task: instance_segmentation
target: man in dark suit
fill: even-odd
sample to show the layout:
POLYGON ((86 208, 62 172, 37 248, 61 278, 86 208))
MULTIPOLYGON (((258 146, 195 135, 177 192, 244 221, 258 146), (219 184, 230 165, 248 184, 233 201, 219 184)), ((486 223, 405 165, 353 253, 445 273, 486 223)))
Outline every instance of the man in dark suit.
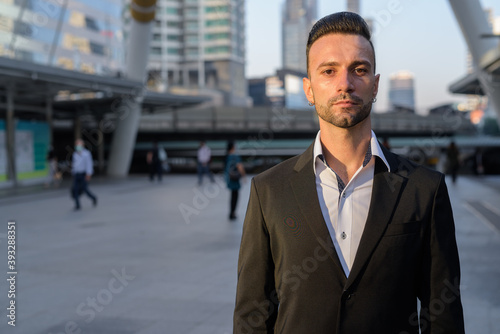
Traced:
POLYGON ((364 20, 356 14, 344 12, 330 15, 317 22, 310 32, 307 47, 308 77, 303 80, 304 91, 311 105, 315 105, 319 118, 320 130, 313 144, 301 155, 291 159, 259 175, 252 180, 251 193, 244 225, 238 264, 238 282, 234 320, 234 333, 293 333, 400 334, 421 333, 465 333, 460 295, 460 271, 452 210, 443 175, 413 163, 390 152, 379 144, 371 128, 370 112, 378 91, 379 75, 375 74, 375 56, 369 30, 364 20), (420 310, 416 309, 420 299, 420 310))

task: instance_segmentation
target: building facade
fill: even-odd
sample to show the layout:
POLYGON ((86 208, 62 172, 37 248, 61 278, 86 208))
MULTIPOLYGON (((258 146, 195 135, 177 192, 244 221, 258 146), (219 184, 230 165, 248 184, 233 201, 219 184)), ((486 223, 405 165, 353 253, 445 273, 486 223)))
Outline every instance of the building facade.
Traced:
POLYGON ((253 100, 254 106, 266 106, 300 110, 311 108, 311 106, 308 106, 308 101, 303 91, 302 82, 303 77, 307 75, 302 72, 285 69, 277 70, 275 75, 271 75, 263 78, 249 80, 249 94, 253 100))
POLYGON ((352 12, 359 14, 360 14, 360 0, 347 0, 347 11, 352 12))
POLYGON ((221 103, 225 105, 246 105, 249 100, 247 94, 247 85, 245 75, 245 0, 158 0, 155 22, 152 28, 152 38, 148 68, 148 85, 150 89, 162 92, 210 94, 212 92, 221 96, 221 103))
POLYGON ((14 58, 50 66, 55 66, 87 73, 114 76, 124 71, 124 52, 122 18, 124 5, 122 0, 28 0, 24 1, 12 0, 0 0, 0 56, 14 58))
POLYGON ((407 71, 400 71, 390 76, 390 80, 389 97, 390 107, 393 111, 398 110, 406 110, 415 111, 415 99, 414 78, 413 74, 407 71))
POLYGON ((307 72, 306 47, 309 32, 317 18, 317 0, 286 0, 283 7, 282 16, 282 68, 296 71, 307 72))

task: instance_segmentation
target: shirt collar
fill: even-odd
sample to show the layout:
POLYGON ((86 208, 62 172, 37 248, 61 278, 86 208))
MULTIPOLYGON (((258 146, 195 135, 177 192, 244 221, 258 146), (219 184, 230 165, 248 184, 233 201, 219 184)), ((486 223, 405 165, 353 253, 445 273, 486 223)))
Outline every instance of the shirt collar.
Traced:
MULTIPOLYGON (((371 132, 370 146, 368 150, 369 152, 371 148, 371 156, 377 156, 383 161, 387 168, 390 173, 390 166, 385 157, 375 134, 372 130, 371 132)), ((316 168, 316 160, 319 159, 323 160, 323 154, 321 142, 320 137, 320 131, 318 131, 314 144, 313 151, 313 166, 315 175, 317 175, 316 168)), ((362 164, 365 165, 365 163, 362 164)))

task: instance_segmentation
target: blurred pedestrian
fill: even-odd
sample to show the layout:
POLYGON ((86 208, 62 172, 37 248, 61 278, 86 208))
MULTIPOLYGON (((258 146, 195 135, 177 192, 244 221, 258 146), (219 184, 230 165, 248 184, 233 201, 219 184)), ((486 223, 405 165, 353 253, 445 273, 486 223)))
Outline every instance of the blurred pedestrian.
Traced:
POLYGON ((449 145, 447 149, 446 156, 447 160, 446 161, 446 173, 451 175, 452 177, 452 183, 456 183, 457 176, 458 170, 460 166, 459 154, 460 154, 458 149, 454 141, 452 141, 449 145))
POLYGON ((473 159, 473 171, 475 175, 480 175, 484 174, 483 159, 483 152, 482 148, 478 147, 479 148, 476 148, 473 159))
POLYGON ((207 146, 205 141, 201 141, 197 153, 197 159, 198 185, 201 186, 203 182, 203 178, 204 174, 208 175, 212 183, 214 182, 214 178, 212 173, 210 169, 211 158, 211 149, 207 146))
POLYGON ((153 144, 153 149, 148 152, 146 157, 149 171, 149 178, 151 182, 153 182, 156 174, 159 182, 163 181, 162 180, 162 175, 163 171, 161 158, 164 158, 166 161, 166 153, 163 149, 159 147, 156 141, 153 144), (165 153, 165 156, 160 157, 160 151, 163 150, 162 155, 165 153))
POLYGON ((391 146, 387 137, 384 137, 382 145, 386 148, 386 149, 391 150, 391 146))
POLYGON ((93 162, 91 153, 84 147, 84 143, 82 139, 77 139, 75 142, 75 150, 72 156, 72 173, 73 177, 72 194, 75 204, 74 211, 81 209, 79 198, 80 194, 85 193, 92 201, 94 208, 97 204, 97 198, 88 188, 88 184, 93 174, 93 162))
POLYGON ((52 146, 47 154, 47 160, 49 172, 46 183, 45 182, 45 187, 48 188, 52 186, 57 187, 59 186, 62 176, 61 172, 59 171, 58 164, 58 159, 53 149, 52 146))
POLYGON ((230 210, 229 219, 234 220, 237 218, 235 214, 238 200, 239 192, 240 187, 241 189, 241 178, 246 175, 243 165, 241 162, 241 157, 235 153, 236 148, 234 142, 230 141, 227 145, 227 153, 225 161, 225 173, 227 185, 228 189, 231 191, 230 204, 230 210))

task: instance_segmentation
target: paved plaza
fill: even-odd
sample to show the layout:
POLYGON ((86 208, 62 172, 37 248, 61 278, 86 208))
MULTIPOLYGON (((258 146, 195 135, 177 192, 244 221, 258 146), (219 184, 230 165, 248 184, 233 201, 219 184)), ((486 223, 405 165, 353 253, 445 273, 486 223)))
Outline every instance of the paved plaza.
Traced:
MULTIPOLYGON (((241 189, 237 221, 229 222, 229 192, 217 176, 217 183, 197 187, 196 175, 167 175, 161 183, 150 183, 145 176, 133 176, 121 180, 99 179, 93 180, 90 187, 100 200, 95 209, 88 198, 82 198, 82 210, 73 213, 68 181, 56 189, 45 189, 41 186, 15 190, 0 188, 0 271, 4 278, 0 280, 0 333, 54 334, 69 333, 104 334, 228 334, 232 333, 232 313, 235 296, 238 252, 243 219, 249 194, 249 181, 241 189), (9 297, 7 246, 9 221, 15 223, 16 238, 15 299, 9 297), (8 325, 10 300, 15 300, 15 328, 8 325)), ((462 286, 467 332, 482 334, 500 333, 500 177, 459 177, 457 184, 448 184, 454 209, 462 268, 462 286)))

